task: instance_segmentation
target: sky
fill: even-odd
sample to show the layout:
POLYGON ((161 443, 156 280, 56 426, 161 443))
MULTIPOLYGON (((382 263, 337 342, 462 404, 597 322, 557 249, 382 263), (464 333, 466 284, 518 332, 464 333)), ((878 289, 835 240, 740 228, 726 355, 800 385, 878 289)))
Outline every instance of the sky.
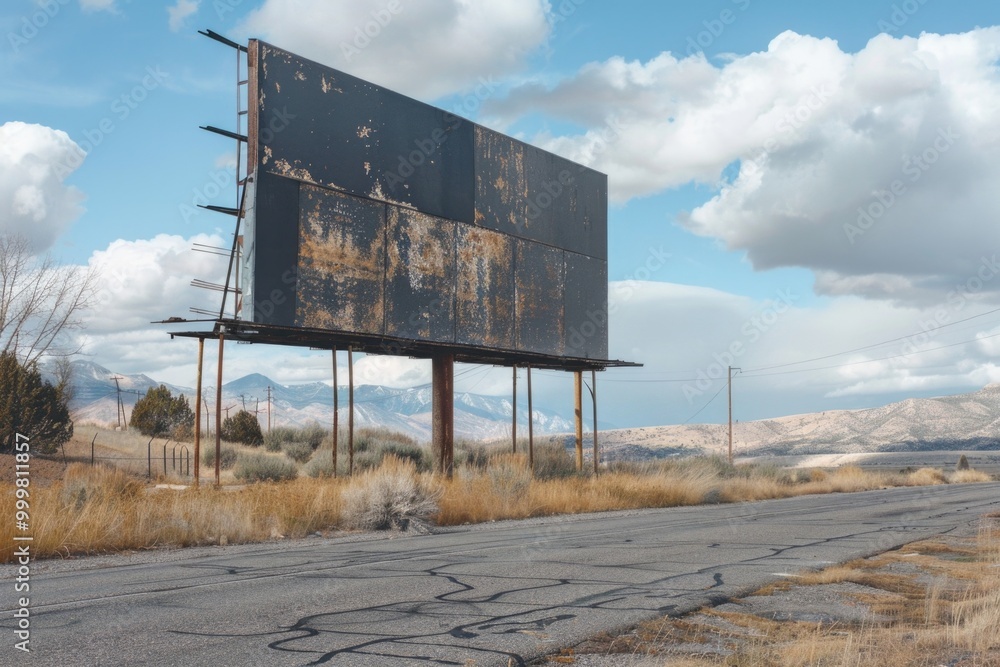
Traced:
MULTIPOLYGON (((149 322, 172 316, 193 317, 189 307, 218 308, 218 294, 190 287, 192 279, 223 282, 227 260, 193 248, 231 245, 232 218, 198 209, 199 202, 235 206, 234 142, 199 130, 200 124, 235 129, 236 52, 196 33, 208 28, 241 42, 253 37, 449 110, 609 174, 610 356, 645 365, 599 373, 600 420, 621 427, 726 420, 726 367, 734 366, 734 417, 739 420, 882 405, 905 398, 970 392, 1000 380, 1000 228, 996 223, 1000 176, 1000 4, 985 1, 857 0, 788 3, 782 0, 624 1, 578 0, 179 0, 164 3, 121 0, 10 0, 0 12, 0 232, 22 234, 38 253, 99 271, 101 288, 79 340, 82 356, 120 373, 140 373, 181 386, 195 385, 196 344, 149 322)), ((231 344, 226 351, 225 380, 258 371, 283 384, 331 380, 330 361, 322 352, 231 344)), ((358 356, 356 381, 412 388, 430 381, 428 361, 358 356)), ((533 373, 536 405, 563 412, 572 409, 572 375, 553 372, 533 373)), ((456 391, 509 395, 510 370, 462 366, 456 391)))

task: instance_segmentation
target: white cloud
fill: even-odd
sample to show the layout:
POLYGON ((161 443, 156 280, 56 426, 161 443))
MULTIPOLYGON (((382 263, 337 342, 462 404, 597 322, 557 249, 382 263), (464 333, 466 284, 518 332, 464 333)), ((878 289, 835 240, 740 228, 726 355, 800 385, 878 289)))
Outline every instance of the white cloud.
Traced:
POLYGON ((116 4, 116 0, 80 0, 80 6, 84 12, 104 11, 115 12, 117 9, 116 4))
POLYGON ((176 4, 166 8, 169 16, 169 26, 171 31, 177 32, 183 28, 187 19, 191 16, 197 13, 200 4, 200 0, 177 0, 176 4))
MULTIPOLYGON (((609 172, 612 195, 619 200, 646 195, 694 181, 717 187, 717 195, 680 219, 692 232, 722 240, 730 250, 745 251, 755 268, 806 267, 817 273, 817 291, 832 295, 854 294, 909 303, 936 302, 971 282, 1000 249, 1000 232, 993 215, 1000 206, 1000 164, 994 159, 1000 146, 1000 81, 995 64, 1000 56, 1000 27, 959 34, 896 38, 881 34, 855 55, 843 52, 835 41, 786 32, 774 39, 766 51, 736 57, 717 67, 698 56, 679 60, 667 52, 644 64, 616 59, 590 65, 553 87, 525 86, 485 110, 507 123, 536 110, 578 122, 590 129, 578 136, 535 138, 546 147, 609 172)), ((976 291, 984 295, 1000 288, 991 267, 976 291)))
POLYGON ((262 6, 252 12, 238 29, 241 34, 262 38, 314 60, 398 91, 425 99, 430 99, 474 87, 482 78, 501 77, 520 70, 527 55, 543 44, 550 32, 547 17, 548 3, 543 0, 511 0, 504 2, 471 2, 467 0, 365 0, 347 3, 332 3, 321 0, 266 0, 262 6))
POLYGON ((77 189, 64 183, 65 179, 82 163, 85 153, 65 132, 40 125, 12 121, 0 125, 0 233, 18 234, 27 238, 33 249, 40 252, 48 249, 82 212, 83 194, 77 189))

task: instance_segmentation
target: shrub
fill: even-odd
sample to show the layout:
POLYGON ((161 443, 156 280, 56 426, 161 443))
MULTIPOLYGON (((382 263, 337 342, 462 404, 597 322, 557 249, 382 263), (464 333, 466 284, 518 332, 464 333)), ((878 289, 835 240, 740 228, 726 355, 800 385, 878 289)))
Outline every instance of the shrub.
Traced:
POLYGON ((504 502, 513 501, 527 492, 531 484, 531 472, 528 468, 526 455, 520 454, 500 454, 491 456, 486 472, 492 491, 504 502))
POLYGON ((273 452, 277 452, 281 451, 283 443, 290 442, 296 440, 297 430, 289 427, 273 427, 269 433, 263 435, 263 443, 266 450, 273 452))
POLYGON ((431 470, 432 458, 427 450, 414 442, 410 443, 397 441, 390 441, 379 445, 377 449, 380 458, 379 463, 384 460, 387 456, 395 456, 400 459, 412 461, 416 467, 418 471, 427 471, 431 470))
POLYGON ((463 465, 480 470, 484 470, 488 464, 490 456, 488 448, 484 445, 480 443, 467 441, 456 443, 456 449, 455 466, 463 465))
POLYGON ((964 470, 958 470, 951 474, 950 483, 975 483, 990 482, 994 480, 990 475, 981 471, 973 469, 968 469, 964 470))
POLYGON ((65 386, 57 387, 43 380, 36 364, 22 365, 14 354, 3 351, 0 355, 0 432, 3 436, 0 442, 0 451, 14 453, 16 444, 22 442, 14 437, 16 433, 29 434, 31 438, 31 450, 36 453, 52 453, 73 436, 73 424, 70 417, 65 396, 65 386))
MULTIPOLYGON (((222 445, 220 457, 220 469, 227 470, 232 468, 236 463, 239 452, 234 448, 222 445)), ((203 466, 214 468, 215 462, 215 448, 213 443, 203 447, 201 457, 203 466)))
POLYGON ((123 470, 102 465, 93 466, 75 463, 68 467, 63 477, 64 481, 59 495, 65 506, 80 509, 87 503, 100 500, 111 501, 115 499, 135 499, 143 494, 144 485, 127 474, 123 470))
POLYGON ((166 386, 161 384, 158 388, 151 389, 141 398, 137 402, 133 409, 130 421, 130 426, 139 430, 143 435, 160 437, 169 435, 179 428, 186 433, 188 429, 193 434, 194 415, 186 398, 182 395, 174 398, 166 386))
MULTIPOLYGON (((313 453, 312 457, 304 467, 305 474, 312 478, 325 478, 333 476, 333 469, 332 450, 324 448, 313 453)), ((345 467, 342 461, 338 461, 341 468, 345 467)))
POLYGON ((295 479, 298 475, 298 469, 295 464, 283 455, 277 455, 260 452, 239 453, 234 469, 234 477, 241 481, 253 482, 272 481, 277 482, 295 479))
POLYGON ((559 442, 549 442, 534 447, 533 458, 534 475, 540 479, 554 479, 570 477, 577 473, 575 459, 559 442))
POLYGON ((260 446, 263 442, 263 438, 257 417, 245 410, 241 410, 234 415, 225 419, 222 426, 221 433, 222 439, 232 442, 253 446, 260 446))
POLYGON ((287 441, 281 445, 281 450, 286 456, 299 463, 304 463, 312 457, 314 452, 314 448, 309 442, 293 441, 287 441))
POLYGON ((419 476, 412 461, 406 461, 389 454, 378 468, 370 470, 355 478, 343 491, 343 518, 346 526, 366 530, 386 530, 390 529, 405 530, 415 523, 419 525, 437 511, 441 489, 425 478, 419 476))
POLYGON ((912 486, 923 486, 947 484, 948 480, 942 471, 932 468, 921 468, 909 474, 907 479, 907 483, 912 486))

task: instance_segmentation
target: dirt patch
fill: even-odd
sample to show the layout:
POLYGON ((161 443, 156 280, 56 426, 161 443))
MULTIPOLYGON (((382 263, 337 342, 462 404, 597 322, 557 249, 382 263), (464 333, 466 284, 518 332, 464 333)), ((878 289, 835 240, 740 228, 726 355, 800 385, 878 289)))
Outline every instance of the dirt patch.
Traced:
POLYGON ((1000 520, 985 518, 977 536, 951 536, 912 544, 878 556, 792 577, 741 599, 679 617, 666 617, 650 621, 618 634, 604 634, 531 664, 572 664, 581 667, 637 667, 649 665, 680 667, 850 665, 982 667, 1000 665, 1000 637, 996 625, 1000 615, 1000 520))

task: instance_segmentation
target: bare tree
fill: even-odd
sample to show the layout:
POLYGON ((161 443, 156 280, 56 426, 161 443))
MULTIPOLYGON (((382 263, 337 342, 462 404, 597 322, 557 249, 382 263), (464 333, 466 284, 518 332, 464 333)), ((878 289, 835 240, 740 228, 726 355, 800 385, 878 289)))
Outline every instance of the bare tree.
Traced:
POLYGON ((22 363, 29 364, 36 362, 44 355, 55 356, 68 356, 78 351, 79 347, 67 340, 67 333, 82 327, 82 313, 96 294, 97 279, 94 271, 73 267, 61 266, 49 255, 35 256, 26 238, 16 235, 0 234, 0 351, 13 353, 22 363))

